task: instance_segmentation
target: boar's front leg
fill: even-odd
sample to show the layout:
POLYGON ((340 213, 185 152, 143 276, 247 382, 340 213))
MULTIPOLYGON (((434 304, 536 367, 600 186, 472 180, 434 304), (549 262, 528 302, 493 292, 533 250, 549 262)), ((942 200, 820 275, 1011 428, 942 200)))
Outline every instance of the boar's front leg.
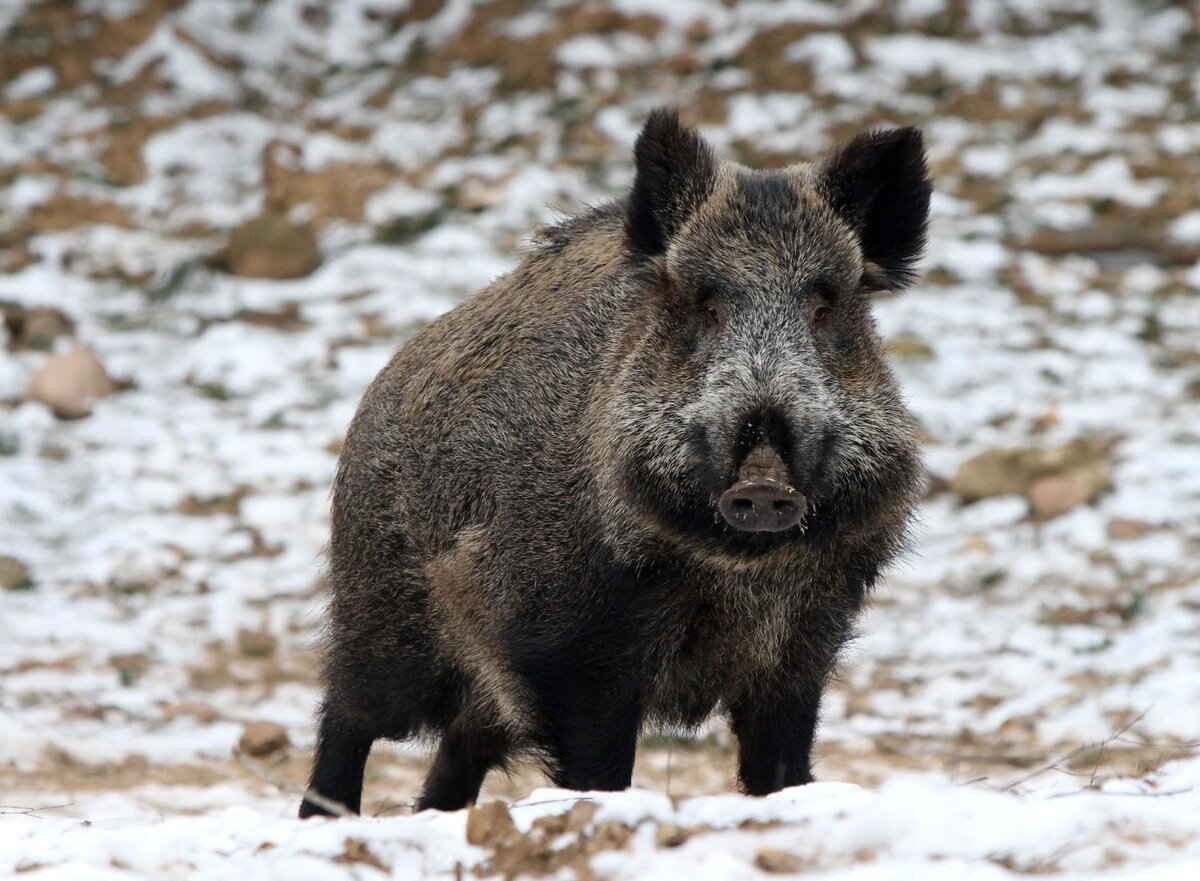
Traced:
POLYGON ((787 787, 812 782, 811 753, 818 716, 822 684, 810 682, 791 682, 789 687, 768 689, 745 697, 731 708, 731 726, 739 744, 739 781, 744 792, 751 795, 764 795, 787 787))
POLYGON ((541 657, 535 666, 525 665, 522 674, 535 699, 537 716, 536 735, 548 774, 556 786, 577 790, 621 790, 630 786, 638 736, 643 714, 636 671, 612 662, 611 649, 593 654, 576 645, 575 650, 541 657))
POLYGON ((548 745, 552 760, 551 777, 556 785, 567 789, 616 791, 630 787, 642 712, 639 700, 627 683, 590 683, 584 680, 570 686, 570 693, 558 696, 548 720, 548 745))
MULTIPOLYGON (((350 724, 329 706, 323 709, 319 728, 315 763, 309 788, 327 799, 343 806, 352 813, 358 813, 360 809, 365 765, 375 738, 350 724)), ((302 802, 299 814, 300 818, 332 814, 329 809, 306 798, 302 802)))

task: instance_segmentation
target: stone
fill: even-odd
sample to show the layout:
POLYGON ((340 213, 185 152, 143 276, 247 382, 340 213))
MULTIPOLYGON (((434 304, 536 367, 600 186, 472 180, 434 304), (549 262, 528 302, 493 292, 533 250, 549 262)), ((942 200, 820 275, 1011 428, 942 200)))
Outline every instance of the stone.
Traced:
POLYGON ((1033 515, 1039 519, 1052 519, 1088 501, 1088 488, 1078 479, 1071 476, 1050 476, 1036 479, 1027 493, 1033 515))
POLYGON ((308 274, 318 263, 318 248, 315 234, 310 224, 295 224, 283 213, 269 211, 232 230, 225 254, 225 263, 229 272, 239 276, 276 279, 297 278, 308 274))
POLYGON ((25 590, 32 587, 32 581, 28 566, 15 557, 0 554, 0 588, 7 590, 25 590))
POLYGON ((61 355, 52 356, 32 378, 27 395, 27 399, 47 404, 59 419, 79 419, 90 415, 94 401, 115 392, 115 385, 97 356, 91 349, 79 348, 61 355))
POLYGON ((1127 540, 1139 538, 1149 530, 1149 524, 1143 521, 1119 517, 1114 517, 1108 521, 1106 529, 1108 537, 1117 540, 1127 540))
POLYGON ((1065 474, 1040 477, 1033 481, 1027 494, 1033 516, 1037 519, 1046 520, 1059 516, 1081 505, 1089 503, 1110 487, 1106 475, 1094 468, 1082 468, 1065 474))
POLYGON ((190 717, 203 724, 214 722, 218 717, 216 710, 204 703, 197 701, 185 701, 168 704, 162 707, 163 718, 167 721, 172 721, 185 717, 190 717))
POLYGON ((1037 478, 1055 475, 1076 474, 1089 488, 1088 500, 1109 488, 1106 475, 1109 446, 1101 441, 1077 440, 1061 447, 1045 448, 997 448, 985 451, 961 463, 950 486, 966 502, 1007 494, 1026 495, 1037 478))
POLYGON ((657 827, 655 837, 656 846, 662 848, 672 848, 680 846, 686 842, 690 836, 689 829, 673 824, 662 824, 657 827))
POLYGON ((1000 495, 1024 493, 1028 486, 1027 451, 1014 448, 999 448, 986 451, 960 464, 951 485, 953 490, 969 502, 1000 495))
POLYGON ((803 871, 808 867, 805 861, 798 855, 775 848, 768 847, 759 850, 754 862, 756 867, 769 874, 795 874, 803 871))
POLYGON ((258 758, 268 757, 284 750, 290 745, 286 730, 278 723, 263 721, 257 721, 246 724, 238 744, 240 750, 247 755, 258 758))

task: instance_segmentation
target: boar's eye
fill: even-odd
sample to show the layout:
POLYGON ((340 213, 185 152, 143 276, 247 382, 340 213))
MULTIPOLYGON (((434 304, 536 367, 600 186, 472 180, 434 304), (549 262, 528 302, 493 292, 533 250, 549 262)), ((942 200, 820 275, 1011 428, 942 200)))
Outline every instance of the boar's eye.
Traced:
POLYGON ((698 300, 699 312, 707 328, 716 329, 722 326, 724 322, 724 310, 719 298, 713 290, 703 287, 698 293, 698 300))
POLYGON ((832 287, 827 284, 820 284, 813 293, 809 310, 810 320, 813 325, 818 327, 826 324, 833 315, 835 298, 832 287))

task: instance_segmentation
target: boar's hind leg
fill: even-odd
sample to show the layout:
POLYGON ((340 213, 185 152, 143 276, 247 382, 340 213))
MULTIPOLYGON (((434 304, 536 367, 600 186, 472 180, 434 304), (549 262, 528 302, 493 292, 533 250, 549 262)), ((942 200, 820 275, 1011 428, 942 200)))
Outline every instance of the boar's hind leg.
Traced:
MULTIPOLYGON (((374 738, 366 735, 345 724, 326 709, 322 716, 318 737, 316 756, 310 787, 326 799, 340 804, 356 814, 360 808, 364 769, 374 738)), ((316 815, 330 815, 331 811, 306 799, 302 803, 299 814, 302 819, 316 815)))
POLYGON ((788 787, 812 782, 810 755, 818 717, 821 688, 819 684, 797 685, 794 689, 750 696, 731 707, 731 727, 739 742, 739 780, 744 791, 752 795, 764 795, 788 787))
POLYGON ((510 745, 504 730, 498 726, 470 721, 469 714, 463 714, 444 733, 421 794, 416 803, 416 811, 434 809, 447 811, 458 810, 476 801, 484 779, 490 769, 503 766, 510 745))

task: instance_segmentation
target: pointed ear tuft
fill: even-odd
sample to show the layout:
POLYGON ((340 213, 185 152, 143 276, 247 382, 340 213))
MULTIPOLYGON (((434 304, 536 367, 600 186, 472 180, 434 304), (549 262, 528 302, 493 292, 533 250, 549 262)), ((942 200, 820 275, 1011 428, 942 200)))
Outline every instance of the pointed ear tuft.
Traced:
POLYGON ((696 130, 681 123, 675 109, 659 108, 652 111, 636 142, 634 149, 636 175, 629 201, 626 222, 626 234, 630 247, 637 252, 650 256, 664 253, 672 238, 712 191, 718 163, 711 149, 696 130))
POLYGON ((886 289, 899 290, 911 283, 925 246, 932 183, 928 175, 922 133, 915 127, 867 132, 855 138, 835 151, 820 167, 820 185, 827 200, 859 236, 865 261, 877 267, 880 282, 886 289))

